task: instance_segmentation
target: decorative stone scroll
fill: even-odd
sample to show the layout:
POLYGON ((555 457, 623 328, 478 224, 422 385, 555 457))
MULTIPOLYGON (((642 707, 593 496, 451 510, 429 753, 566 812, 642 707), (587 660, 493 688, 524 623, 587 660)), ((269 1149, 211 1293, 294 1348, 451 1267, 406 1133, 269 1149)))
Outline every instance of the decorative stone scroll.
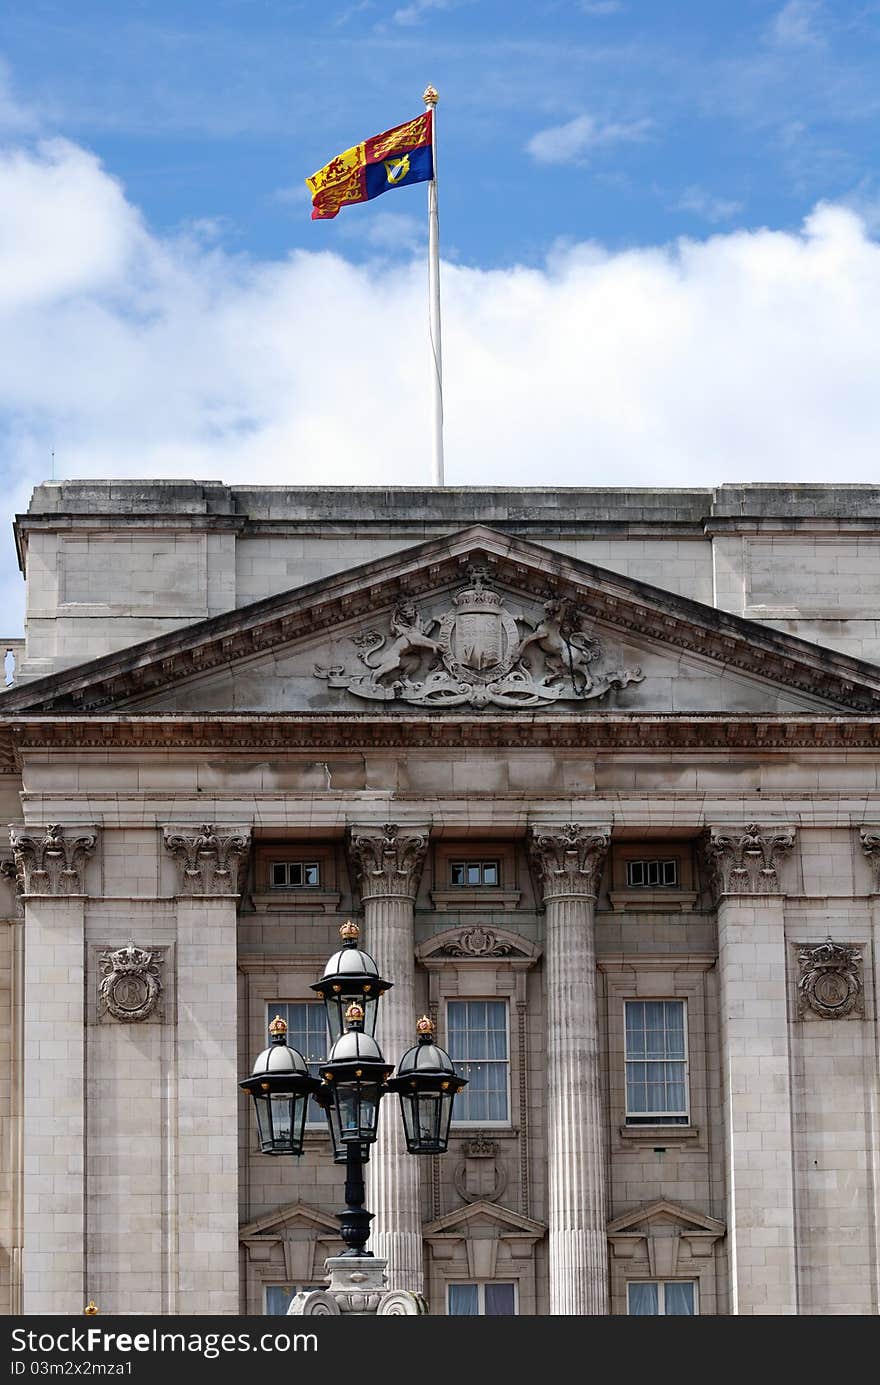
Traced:
POLYGON ((880 826, 862 826, 860 830, 860 840, 862 848, 869 860, 872 870, 872 888, 874 893, 880 893, 880 826))
POLYGON ((108 949, 100 953, 99 960, 102 977, 99 988, 99 1000, 105 1012, 124 1023, 145 1021, 156 1011, 163 989, 159 969, 164 959, 164 950, 154 951, 140 948, 131 943, 125 947, 115 950, 108 949))
POLYGON ((77 829, 54 824, 32 832, 15 826, 9 830, 18 890, 21 895, 41 895, 64 896, 84 893, 84 868, 87 860, 95 851, 98 837, 97 828, 77 829))
POLYGON ((829 936, 822 945, 801 945, 798 950, 798 961, 801 973, 798 983, 798 1007, 801 1019, 811 1013, 824 1019, 864 1018, 864 1003, 862 973, 862 953, 860 947, 835 944, 829 936))
POLYGON ((315 665, 314 675, 361 698, 445 709, 458 706, 515 708, 541 706, 567 700, 582 701, 601 697, 611 689, 643 680, 642 670, 604 667, 602 643, 585 629, 586 615, 568 598, 549 597, 543 604, 543 614, 535 621, 505 609, 504 596, 489 585, 485 567, 470 567, 468 584, 453 597, 451 608, 436 618, 423 618, 415 604, 404 598, 393 608, 386 633, 370 627, 352 638, 364 671, 347 672, 344 665, 315 665))
POLYGON ((610 838, 610 830, 603 826, 584 826, 575 822, 556 825, 532 824, 529 834, 528 843, 531 860, 545 901, 562 896, 596 897, 610 838))
POLYGON ((390 823, 376 829, 360 827, 351 829, 348 844, 349 852, 357 874, 363 899, 398 897, 414 899, 417 892, 428 844, 428 829, 402 827, 390 823))
POLYGON ((250 844, 250 830, 243 828, 215 828, 208 823, 196 828, 165 827, 163 836, 166 848, 174 855, 179 872, 180 894, 188 896, 229 895, 240 893, 242 877, 250 844))
POLYGON ((329 1258, 324 1264, 331 1281, 325 1289, 302 1291, 293 1297, 287 1315, 304 1316, 425 1315, 428 1311, 427 1303, 421 1295, 407 1290, 387 1288, 385 1272, 387 1261, 371 1255, 358 1260, 341 1256, 329 1258))
POLYGON ((733 894, 780 894, 780 889, 777 868, 779 856, 793 849, 796 833, 792 826, 763 826, 754 823, 744 827, 709 828, 705 844, 705 856, 709 866, 716 895, 733 894))
POLYGON ((443 944, 438 950, 439 954, 451 957, 469 958, 492 957, 506 957, 516 950, 514 942, 498 935, 495 931, 478 926, 462 930, 458 937, 443 944))

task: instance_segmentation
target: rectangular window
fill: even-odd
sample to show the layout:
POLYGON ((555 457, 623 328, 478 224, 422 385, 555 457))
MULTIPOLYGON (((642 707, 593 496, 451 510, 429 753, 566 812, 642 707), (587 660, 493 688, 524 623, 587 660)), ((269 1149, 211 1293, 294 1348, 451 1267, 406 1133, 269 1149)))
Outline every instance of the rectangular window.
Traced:
POLYGON ((272 861, 269 867, 269 880, 272 888, 304 889, 318 887, 320 883, 320 863, 313 861, 292 860, 288 861, 272 861))
POLYGON ((697 1314, 696 1284, 692 1281, 629 1282, 627 1286, 627 1315, 674 1315, 693 1316, 697 1314))
MULTIPOLYGON (((277 1014, 287 1023, 288 1027, 286 1038, 289 1046, 298 1050, 306 1060, 312 1076, 320 1076, 320 1070, 326 1059, 329 1042, 325 1008, 322 1002, 303 1001, 299 1002, 267 1002, 267 1026, 277 1014)), ((326 1115, 312 1098, 309 1103, 306 1120, 307 1126, 326 1128, 326 1115)))
POLYGON ((450 881, 453 886, 464 887, 497 887, 500 883, 500 865, 498 860, 459 860, 450 862, 450 881))
POLYGON ((626 882, 628 888, 660 888, 677 886, 679 880, 677 859, 636 859, 626 861, 626 882))
POLYGON ((689 1123, 685 1010, 685 1001, 656 1000, 652 1001, 625 1001, 626 1123, 630 1125, 649 1124, 684 1125, 689 1123))
POLYGON ((291 1301, 297 1293, 324 1287, 323 1285, 300 1285, 277 1284, 265 1286, 264 1303, 264 1315, 286 1315, 291 1301))
POLYGON ((514 1283, 449 1283, 447 1289, 448 1316, 513 1316, 517 1314, 516 1301, 516 1287, 514 1283))
POLYGON ((507 1003, 502 1000, 449 1000, 447 1004, 448 1051, 457 1069, 469 1084, 455 1099, 454 1123, 506 1123, 509 1119, 509 1073, 507 1003))

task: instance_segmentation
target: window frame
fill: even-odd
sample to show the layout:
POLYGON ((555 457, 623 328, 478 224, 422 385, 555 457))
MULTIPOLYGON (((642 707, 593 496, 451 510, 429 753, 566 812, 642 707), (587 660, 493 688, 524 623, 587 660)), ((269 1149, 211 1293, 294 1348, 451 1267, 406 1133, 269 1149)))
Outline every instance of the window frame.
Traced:
POLYGON ((448 868, 448 876, 447 885, 449 889, 457 890, 461 889, 496 890, 502 888, 502 862, 500 857, 481 856, 463 856, 457 857, 449 857, 447 862, 448 868), (453 875, 456 867, 462 867, 466 875, 469 868, 478 867, 481 879, 476 883, 469 880, 455 881, 453 875), (483 878, 487 867, 494 868, 496 879, 490 883, 483 878))
POLYGON ((676 856, 627 857, 624 862, 625 876, 625 889, 630 890, 671 890, 680 888, 680 859, 676 856), (650 867, 654 866, 658 867, 658 875, 666 875, 668 867, 672 867, 673 880, 661 879, 653 881, 647 878, 639 882, 632 881, 631 874, 635 866, 644 867, 646 878, 650 873, 650 867))
POLYGON ((485 1290, 487 1286, 508 1285, 513 1288, 514 1310, 513 1314, 504 1314, 496 1316, 519 1316, 519 1280, 514 1278, 509 1280, 505 1279, 481 1280, 470 1279, 466 1280, 446 1279, 445 1308, 446 1316, 464 1316, 450 1313, 450 1290, 454 1287, 476 1287, 478 1292, 478 1312, 475 1316, 488 1316, 485 1312, 485 1290))
POLYGON ((688 1021, 688 1002, 686 997, 671 996, 631 996, 623 998, 623 1025, 624 1125, 630 1129, 657 1127, 672 1130, 689 1128, 691 1124, 690 1059, 688 1021), (665 1005, 676 1005, 681 1006, 684 1055, 683 1059, 669 1058, 650 1059, 642 1056, 627 1057, 627 1006, 632 1005, 645 1005, 659 1002, 665 1005), (685 1098, 685 1110, 676 1112, 649 1112, 631 1111, 629 1107, 629 1065, 636 1062, 649 1063, 679 1063, 683 1065, 683 1082, 685 1098))
MULTIPOLYGON (((276 1014, 280 1014, 288 1025, 288 1042, 290 1035, 289 1006, 308 1006, 320 1010, 324 1018, 325 1047, 323 1056, 319 1060, 309 1061, 307 1054, 302 1055, 306 1058, 311 1076, 320 1076, 320 1069, 324 1066, 329 1045, 329 1031, 326 1020, 326 1010, 324 1004, 319 1000, 301 998, 292 1000, 266 1000, 267 1028, 276 1014)), ((309 1133, 323 1132, 328 1134, 326 1116, 311 1098, 308 1103, 304 1131, 309 1133), (312 1115, 316 1109, 320 1114, 312 1115)), ((294 1042, 293 1047, 298 1047, 294 1042)))
MULTIPOLYGON (((647 1279, 626 1279, 625 1287, 626 1316, 631 1316, 630 1311, 630 1287, 637 1285, 656 1284, 658 1291, 658 1312, 656 1316, 700 1316, 699 1289, 699 1278, 660 1279, 652 1277, 647 1279), (665 1297, 666 1287, 670 1284, 690 1284, 693 1290, 693 1297, 694 1311, 692 1315, 670 1314, 665 1313, 665 1297)), ((637 1316, 655 1316, 649 1314, 637 1316)))
POLYGON ((512 1127, 511 1034, 511 1014, 510 997, 495 995, 448 995, 444 1001, 444 1016, 446 1047, 451 1048, 451 1031, 449 1011, 451 1005, 477 1003, 500 1004, 504 1007, 506 1059, 480 1059, 469 1060, 452 1058, 457 1068, 465 1076, 464 1067, 471 1062, 503 1063, 506 1070, 505 1094, 506 1116, 500 1120, 480 1119, 456 1119, 454 1105, 450 1130, 466 1131, 470 1129, 508 1129, 512 1127))
POLYGON ((298 856, 277 858, 270 856, 266 863, 267 875, 267 886, 270 891, 320 891, 323 886, 322 862, 317 857, 298 856), (300 866, 303 871, 313 867, 317 877, 315 881, 310 883, 294 883, 288 878, 283 882, 276 882, 273 877, 276 867, 284 867, 288 877, 292 866, 300 866))

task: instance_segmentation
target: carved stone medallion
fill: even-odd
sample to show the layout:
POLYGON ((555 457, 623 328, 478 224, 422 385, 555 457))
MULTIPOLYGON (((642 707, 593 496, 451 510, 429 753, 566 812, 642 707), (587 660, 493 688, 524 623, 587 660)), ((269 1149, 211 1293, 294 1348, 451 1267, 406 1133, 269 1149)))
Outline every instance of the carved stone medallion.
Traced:
POLYGON ((489 585, 484 568, 470 568, 469 583, 452 598, 451 608, 436 618, 424 618, 412 601, 401 600, 391 613, 387 634, 370 628, 352 638, 365 672, 347 672, 343 665, 315 665, 314 673, 334 688, 344 688, 359 698, 441 708, 462 706, 514 708, 547 705, 560 701, 593 699, 643 679, 641 669, 604 668, 601 642, 584 629, 585 616, 570 599, 550 597, 543 604, 543 615, 536 621, 506 610, 504 596, 489 585))
POLYGON ((798 985, 799 1016, 803 1017, 811 1012, 824 1019, 859 1018, 865 1016, 861 970, 862 958, 860 947, 835 944, 830 937, 820 946, 803 945, 798 949, 798 960, 801 973, 798 985))
POLYGON ((156 1010, 162 991, 159 971, 162 953, 139 948, 130 942, 124 949, 102 951, 99 958, 102 975, 99 990, 99 997, 104 1010, 121 1022, 136 1022, 148 1019, 156 1010))

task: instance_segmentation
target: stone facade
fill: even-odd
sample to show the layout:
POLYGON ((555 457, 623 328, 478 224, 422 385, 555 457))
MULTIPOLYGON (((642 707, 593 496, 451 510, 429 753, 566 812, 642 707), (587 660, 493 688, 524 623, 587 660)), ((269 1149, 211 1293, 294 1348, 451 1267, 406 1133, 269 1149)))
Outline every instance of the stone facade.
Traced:
POLYGON ((27 641, 0 704, 0 799, 11 827, 0 870, 0 1312, 77 1313, 93 1298, 103 1313, 257 1313, 325 1280, 324 1261, 335 1257, 342 1178, 320 1121, 310 1121, 301 1161, 258 1155, 253 1118, 236 1080, 249 1069, 278 1006, 297 1024, 347 917, 394 986, 381 1002, 379 1039, 392 1062, 412 1041, 417 1014, 430 1013, 441 1039, 472 1078, 446 1157, 409 1158, 390 1097, 367 1171, 375 1241, 392 1289, 426 1296, 432 1314, 453 1310, 464 1285, 484 1311, 495 1290, 521 1314, 594 1315, 686 1303, 705 1314, 876 1314, 878 1310, 878 943, 880 939, 880 491, 870 487, 722 487, 715 491, 291 491, 189 483, 55 483, 39 487, 15 531, 27 588, 27 641))

